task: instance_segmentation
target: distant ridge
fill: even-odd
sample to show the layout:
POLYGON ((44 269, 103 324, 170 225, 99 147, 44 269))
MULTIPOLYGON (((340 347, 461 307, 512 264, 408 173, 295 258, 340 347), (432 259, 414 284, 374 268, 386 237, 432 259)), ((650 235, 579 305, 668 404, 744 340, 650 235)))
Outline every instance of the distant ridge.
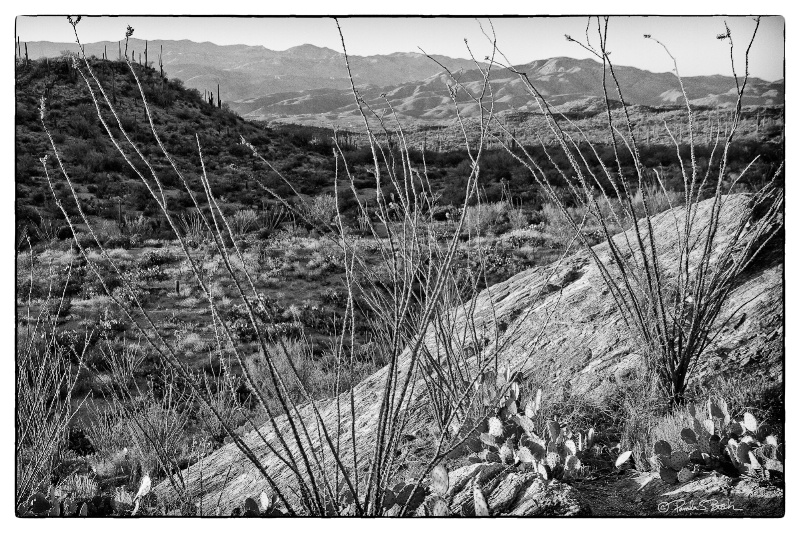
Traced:
MULTIPOLYGON (((318 89, 344 89, 350 87, 343 53, 309 44, 299 45, 283 51, 270 50, 262 46, 238 45, 219 45, 208 42, 199 43, 187 40, 148 40, 148 60, 157 66, 162 45, 164 70, 168 76, 180 78, 189 88, 215 90, 219 82, 224 101, 230 102, 278 93, 318 89)), ((351 66, 359 84, 386 86, 423 80, 441 71, 441 67, 422 54, 412 52, 369 56, 349 56, 351 66)), ((27 42, 30 59, 59 56, 63 50, 78 52, 77 43, 27 42)), ((87 54, 99 57, 106 51, 110 59, 118 58, 119 46, 117 40, 84 44, 87 54)), ((449 58, 445 56, 433 56, 441 63, 454 70, 475 68, 471 60, 449 58)), ((145 40, 130 39, 128 46, 138 61, 140 52, 144 61, 145 40)))
MULTIPOLYGON (((249 119, 307 123, 350 123, 356 114, 343 54, 332 49, 306 44, 275 52, 262 46, 238 45, 218 45, 207 42, 154 40, 148 42, 148 60, 156 65, 162 45, 164 69, 168 76, 181 79, 187 87, 215 91, 219 82, 222 99, 236 112, 249 119)), ((413 52, 397 52, 387 55, 349 56, 355 83, 368 102, 378 110, 388 107, 381 94, 385 94, 395 111, 404 119, 429 122, 451 121, 456 115, 447 88, 452 82, 437 63, 422 54, 413 52)), ((594 112, 601 110, 603 64, 595 60, 556 57, 531 62, 514 67, 525 72, 550 104, 564 110, 594 112)), ((679 105, 684 100, 676 76, 671 73, 655 73, 633 67, 617 65, 615 69, 627 104, 655 107, 679 105)), ((691 103, 698 106, 723 107, 735 105, 736 85, 733 77, 718 75, 684 77, 684 83, 691 103)), ((539 108, 518 77, 508 70, 496 68, 491 72, 496 112, 536 112, 539 108)), ((752 77, 747 84, 744 105, 773 106, 785 104, 785 80, 771 82, 752 77)), ((483 79, 471 60, 432 56, 459 76, 459 80, 475 94, 479 91, 483 79)), ((78 51, 75 43, 28 42, 31 58, 58 56, 62 50, 78 51)), ((119 54, 117 42, 87 43, 86 52, 101 57, 105 49, 112 60, 119 54)), ((477 107, 463 93, 459 98, 462 116, 477 116, 477 107)), ((144 61, 144 40, 131 39, 128 46, 138 61, 140 52, 144 61)), ((610 95, 616 99, 616 89, 609 85, 610 95)))
MULTIPOLYGON (((603 64, 594 60, 558 57, 515 66, 517 70, 524 72, 549 103, 563 111, 597 112, 604 109, 602 84, 603 64)), ((238 102, 231 105, 246 118, 303 122, 315 122, 323 113, 325 121, 349 122, 357 113, 350 90, 318 89, 303 92, 274 94, 238 102)), ((381 95, 385 95, 394 110, 403 118, 428 121, 451 121, 456 115, 447 88, 454 83, 446 73, 438 73, 426 79, 384 87, 364 87, 360 93, 377 111, 388 107, 381 95)), ((615 66, 615 72, 620 82, 626 104, 653 107, 683 105, 683 97, 677 77, 671 73, 654 73, 633 67, 615 66)), ((736 83, 732 77, 712 75, 683 78, 689 100, 694 106, 727 107, 736 103, 736 83)), ((538 106, 517 75, 506 69, 495 69, 491 75, 496 112, 539 112, 538 106)), ((775 106, 784 104, 785 81, 768 82, 757 78, 750 78, 745 91, 744 105, 775 106)), ((476 68, 457 73, 459 81, 474 94, 479 94, 482 84, 482 75, 476 68)), ((458 99, 462 116, 476 116, 479 110, 466 94, 461 94, 458 99)), ((609 97, 618 99, 616 89, 608 79, 609 97)))

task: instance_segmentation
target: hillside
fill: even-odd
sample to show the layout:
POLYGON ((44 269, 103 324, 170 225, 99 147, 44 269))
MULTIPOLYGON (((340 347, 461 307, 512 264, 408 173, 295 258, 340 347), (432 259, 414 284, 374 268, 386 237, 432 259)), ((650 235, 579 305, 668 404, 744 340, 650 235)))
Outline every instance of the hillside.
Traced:
MULTIPOLYGON (((290 200, 295 195, 284 183, 255 160, 239 140, 242 135, 304 195, 332 194, 335 171, 331 143, 333 130, 321 110, 322 101, 312 93, 304 97, 304 110, 325 127, 266 124, 247 120, 230 111, 227 103, 210 105, 196 89, 186 89, 180 79, 161 79, 158 71, 137 65, 160 137, 195 190, 202 190, 197 179, 201 170, 194 134, 199 136, 212 189, 228 212, 243 208, 262 209, 271 198, 258 187, 255 178, 290 200)), ((46 122, 91 217, 119 222, 149 215, 154 236, 171 237, 145 187, 121 157, 103 131, 83 79, 69 66, 67 57, 53 60, 39 60, 18 67, 16 82, 15 151, 18 230, 24 225, 37 225, 43 220, 61 220, 38 159, 52 151, 39 119, 39 97, 47 95, 46 122)), ((193 204, 158 147, 147 124, 140 96, 126 64, 116 61, 91 60, 110 98, 116 98, 124 126, 152 159, 167 192, 169 209, 179 213, 193 204)), ((410 154, 415 163, 421 165, 423 148, 431 185, 441 196, 442 206, 459 204, 463 194, 458 185, 469 172, 460 129, 456 126, 434 131, 404 123, 410 145, 421 151, 410 154)), ((747 146, 730 151, 730 168, 738 171, 750 162, 752 152, 762 155, 754 168, 756 177, 761 175, 760 167, 773 168, 782 158, 782 109, 751 109, 744 114, 740 136, 747 146)), ((520 164, 496 145, 486 158, 484 193, 488 201, 500 200, 503 180, 516 200, 541 209, 520 164)), ((641 107, 633 115, 640 136, 644 160, 649 164, 673 165, 673 152, 662 126, 665 119, 683 136, 684 113, 679 110, 665 114, 641 107)), ((374 182, 369 169, 373 159, 357 123, 352 130, 340 132, 340 140, 361 198, 374 197, 374 182)), ((515 126, 516 133, 539 154, 537 134, 552 142, 540 117, 530 115, 515 126)), ((721 113, 708 111, 697 114, 698 152, 705 158, 711 147, 708 141, 721 113)), ((602 145, 605 124, 586 109, 600 110, 602 106, 580 106, 586 118, 575 120, 602 145)), ((69 198, 66 186, 57 175, 56 190, 61 198, 69 198)), ((353 216, 353 199, 339 204, 346 215, 353 216)), ((339 106, 352 101, 352 94, 341 92, 339 106)), ((465 121, 470 132, 477 127, 472 119, 465 121)), ((273 97, 278 107, 285 94, 273 97)), ((393 95, 400 99, 404 93, 395 90, 393 95)))
MULTIPOLYGON (((474 341, 484 355, 492 354, 495 346, 503 344, 499 364, 522 369, 525 387, 568 391, 602 410, 619 388, 636 381, 641 354, 625 329, 612 297, 605 287, 599 270, 584 249, 559 263, 525 271, 480 293, 475 300, 474 324, 466 324, 462 309, 454 311, 456 328, 473 328, 483 336, 474 341)), ((783 324, 782 284, 783 268, 781 253, 754 264, 734 290, 721 316, 736 312, 740 318, 725 326, 698 371, 698 381, 707 383, 715 379, 731 379, 734 383, 748 375, 773 394, 782 390, 783 324)), ((233 444, 227 444, 184 472, 187 484, 208 509, 219 505, 225 515, 247 497, 256 497, 263 490, 269 490, 263 478, 233 444)), ((380 395, 389 371, 383 367, 354 388, 358 458, 366 465, 375 439, 380 395)), ((409 405, 410 415, 402 433, 414 436, 416 452, 427 453, 433 448, 430 428, 435 425, 425 395, 424 377, 419 375, 409 405)), ((268 423, 259 432, 250 432, 244 439, 257 454, 271 477, 282 487, 291 486, 294 480, 288 467, 267 450, 271 446, 277 447, 276 434, 268 423)), ((657 242, 663 247, 661 256, 666 273, 675 270, 679 245, 673 225, 682 225, 683 207, 657 215, 652 221, 657 242)), ((746 194, 725 197, 717 237, 722 244, 732 238, 749 198, 746 194)), ((616 493, 615 498, 628 500, 628 514, 654 515, 657 497, 635 509, 636 486, 628 494, 616 493)), ((336 428, 337 400, 316 403, 328 428, 336 428)), ((340 438, 349 444, 351 422, 347 414, 342 415, 340 438)), ((430 330, 424 341, 431 353, 437 353, 439 338, 430 330)), ((696 212, 701 220, 708 216, 713 200, 706 200, 696 212)), ((603 261, 610 261, 607 242, 594 247, 603 261)), ((299 410, 311 427, 316 427, 310 405, 299 410)), ((342 445, 342 462, 352 464, 352 449, 342 445)), ((745 500, 749 514, 759 514, 757 500, 745 500)), ((401 379, 408 372, 409 358, 407 353, 398 370, 401 379)), ((165 481, 156 489, 162 497, 171 493, 170 485, 165 481)), ((276 417, 277 428, 289 432, 285 416, 276 417)), ((545 399, 569 404, 569 393, 562 397, 545 399)), ((625 233, 614 237, 624 248, 625 233)), ((606 509, 594 508, 594 514, 602 515, 606 509)), ((459 462, 451 457, 448 467, 459 462)), ((534 507, 529 514, 541 514, 534 507)), ((671 489, 661 484, 663 492, 671 489)))
MULTIPOLYGON (((516 66, 516 69, 526 73, 535 87, 558 109, 566 111, 599 109, 597 103, 602 96, 603 65, 595 60, 559 57, 516 66)), ((243 116, 256 119, 316 122, 323 113, 326 120, 345 124, 356 117, 357 110, 347 90, 320 89, 291 94, 274 94, 231 104, 243 116)), ((388 108, 382 94, 402 118, 431 122, 452 121, 456 115, 447 88, 454 83, 447 73, 438 73, 420 82, 407 82, 383 88, 369 87, 361 93, 377 112, 388 108)), ((655 107, 681 104, 683 99, 677 77, 670 73, 654 73, 632 67, 614 66, 627 104, 655 107)), ((696 106, 715 107, 729 107, 736 103, 736 85, 733 77, 717 76, 696 76, 683 79, 690 102, 696 106)), ((539 112, 538 106, 516 74, 508 70, 494 69, 491 80, 495 103, 495 112, 539 112)), ((749 81, 743 104, 750 106, 776 106, 784 103, 784 81, 768 82, 754 78, 749 81)), ((479 71, 473 69, 458 73, 458 80, 473 94, 480 94, 482 79, 479 71)), ((478 108, 463 91, 458 97, 462 116, 473 117, 478 115, 478 108)), ((609 84, 609 94, 616 99, 616 90, 609 84)))
MULTIPOLYGON (((53 152, 40 122, 38 107, 42 95, 47 99, 45 121, 85 204, 88 215, 114 220, 141 215, 150 216, 158 223, 157 207, 150 201, 145 186, 120 156, 102 128, 88 89, 67 58, 33 61, 27 66, 18 66, 16 78, 15 157, 18 225, 44 218, 62 219, 56 210, 39 159, 53 152)), ((249 176, 255 171, 263 182, 289 195, 290 191, 275 177, 264 174, 247 148, 241 145, 240 135, 252 143, 303 192, 323 190, 331 184, 328 163, 302 139, 243 119, 223 106, 211 105, 196 90, 185 88, 179 79, 160 79, 158 71, 136 66, 152 112, 155 126, 166 147, 195 190, 199 190, 200 161, 195 134, 199 139, 212 188, 225 208, 260 207, 266 197, 249 176)), ((92 60, 92 65, 109 96, 115 100, 124 127, 153 163, 154 169, 163 181, 171 210, 179 212, 192 205, 191 200, 158 147, 148 125, 140 95, 127 65, 122 62, 92 60)), ((51 156, 49 163, 59 197, 68 198, 68 192, 51 156)), ((104 110, 104 117, 113 124, 113 117, 104 110)), ((134 155, 137 168, 144 169, 134 155)))
MULTIPOLYGON (((337 51, 308 44, 293 47, 283 51, 274 51, 261 46, 234 45, 222 46, 208 42, 198 43, 191 41, 154 40, 148 42, 148 61, 157 67, 159 52, 163 49, 162 59, 165 73, 171 77, 181 79, 188 88, 216 91, 216 85, 220 83, 223 101, 238 101, 278 93, 322 89, 345 89, 350 87, 343 54, 337 51)), ((360 85, 388 86, 423 80, 442 71, 438 65, 420 53, 395 53, 387 55, 349 56, 356 82, 360 85)), ((30 58, 58 57, 63 50, 78 52, 76 43, 27 42, 30 58)), ((101 57, 105 51, 110 59, 117 59, 120 46, 118 42, 98 42, 85 45, 87 54, 101 57)), ((475 68, 473 61, 442 56, 435 56, 438 61, 454 70, 475 68)), ((135 54, 135 60, 145 49, 145 41, 132 38, 128 44, 135 54)), ((232 109, 238 110, 238 104, 232 104, 232 109)))

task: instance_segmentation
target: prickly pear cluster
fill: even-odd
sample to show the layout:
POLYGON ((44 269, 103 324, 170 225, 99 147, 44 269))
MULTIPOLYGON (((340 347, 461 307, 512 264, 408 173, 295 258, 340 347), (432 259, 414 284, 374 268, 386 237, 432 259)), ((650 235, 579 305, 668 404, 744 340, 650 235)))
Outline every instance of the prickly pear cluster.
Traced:
POLYGON ((385 516, 399 516, 403 508, 407 508, 404 516, 411 515, 418 510, 428 493, 427 489, 421 485, 414 483, 399 482, 391 488, 386 488, 383 493, 382 500, 382 506, 385 516))
POLYGON ((125 516, 136 515, 139 510, 140 504, 151 492, 151 481, 149 475, 145 474, 142 479, 137 495, 133 495, 123 487, 117 487, 112 494, 102 495, 96 494, 87 496, 86 492, 66 490, 60 487, 50 486, 46 494, 42 492, 35 493, 16 509, 18 516, 80 517, 125 516))
POLYGON ((501 406, 478 426, 478 434, 469 437, 465 444, 471 453, 470 462, 492 462, 518 466, 539 473, 544 479, 568 479, 583 476, 582 460, 594 453, 594 429, 583 432, 575 432, 556 421, 542 417, 542 390, 538 389, 533 398, 525 399, 521 398, 519 382, 506 376, 505 385, 496 388, 496 378, 492 372, 487 372, 481 385, 488 405, 501 406))
POLYGON ((759 424, 755 416, 748 412, 736 419, 731 418, 725 401, 720 399, 709 399, 704 406, 689 404, 690 424, 681 430, 680 438, 690 450, 689 454, 680 450, 673 451, 671 444, 663 440, 655 443, 651 460, 652 465, 657 468, 662 479, 670 483, 685 483, 703 470, 717 470, 727 474, 749 475, 764 479, 783 478, 783 447, 774 435, 769 434, 766 426, 759 424))
MULTIPOLYGON (((257 517, 277 517, 284 516, 283 512, 277 508, 277 498, 275 494, 262 491, 257 499, 247 497, 242 506, 234 508, 231 513, 232 516, 257 517)), ((216 513, 218 517, 221 512, 218 507, 216 513)))
POLYGON ((450 516, 450 510, 445 498, 450 487, 449 477, 449 473, 445 465, 439 464, 432 471, 430 477, 430 490, 432 494, 431 498, 426 498, 422 505, 418 506, 416 516, 445 517, 450 516))
POLYGON ((70 494, 66 494, 51 485, 47 494, 40 492, 35 493, 17 508, 17 516, 26 517, 31 517, 35 516, 42 517, 73 517, 77 516, 84 517, 89 516, 89 502, 85 501, 81 502, 76 499, 70 494))

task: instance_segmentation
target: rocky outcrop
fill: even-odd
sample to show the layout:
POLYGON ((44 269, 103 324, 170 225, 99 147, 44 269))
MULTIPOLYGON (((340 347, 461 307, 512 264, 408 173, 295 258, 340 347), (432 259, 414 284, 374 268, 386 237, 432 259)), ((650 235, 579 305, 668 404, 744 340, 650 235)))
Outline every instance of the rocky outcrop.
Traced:
MULTIPOLYGON (((531 269, 486 290, 477 297, 472 321, 479 337, 476 349, 488 352, 499 342, 504 344, 501 363, 522 369, 533 384, 569 390, 599 404, 623 381, 642 357, 588 252, 581 251, 551 266, 531 269)), ((701 367, 697 377, 741 368, 772 381, 782 380, 783 332, 783 276, 782 253, 776 260, 755 263, 739 281, 721 316, 736 313, 736 319, 725 324, 701 367)), ((268 484, 233 444, 227 444, 183 473, 190 490, 202 495, 205 508, 214 508, 218 502, 225 513, 245 499, 258 495, 268 484)), ((380 396, 388 372, 384 367, 354 388, 356 446, 360 461, 369 457, 374 444, 380 396)), ((523 474, 515 474, 492 489, 489 503, 506 512, 531 514, 552 512, 578 513, 578 507, 544 498, 540 511, 523 507, 513 502, 520 492, 539 492, 539 484, 523 474)), ((251 432, 245 439, 279 486, 295 485, 290 469, 268 450, 279 443, 270 424, 264 424, 259 433, 251 432)), ((664 270, 674 271, 679 252, 674 223, 681 221, 685 210, 677 208, 654 217, 653 224, 664 270)), ((424 434, 432 424, 421 379, 409 402, 408 433, 424 434)), ((718 231, 721 242, 730 236, 744 212, 749 199, 745 194, 726 197, 718 231)), ((335 432, 337 412, 335 400, 317 403, 323 420, 335 432)), ((311 428, 318 427, 308 406, 299 409, 311 428)), ((348 443, 351 422, 345 414, 340 437, 348 443)), ((698 209, 698 220, 706 218, 711 204, 705 201, 698 209)), ((424 338, 432 353, 436 353, 436 336, 430 333, 424 338)), ((594 248, 599 257, 608 260, 608 245, 602 244, 594 248)), ((352 464, 352 448, 346 445, 342 457, 345 464, 352 464)), ((290 432, 285 417, 275 420, 283 434, 290 432)), ((164 483, 156 489, 164 497, 172 490, 164 483)), ((310 440, 318 443, 316 430, 310 440)))
MULTIPOLYGON (((511 466, 493 463, 468 465, 450 473, 450 488, 444 499, 452 516, 475 516, 473 488, 477 484, 485 497, 490 516, 545 517, 588 516, 592 511, 581 499, 577 491, 569 485, 553 480, 544 480, 534 471, 523 471, 511 466)), ((428 500, 422 505, 428 505, 428 500)))

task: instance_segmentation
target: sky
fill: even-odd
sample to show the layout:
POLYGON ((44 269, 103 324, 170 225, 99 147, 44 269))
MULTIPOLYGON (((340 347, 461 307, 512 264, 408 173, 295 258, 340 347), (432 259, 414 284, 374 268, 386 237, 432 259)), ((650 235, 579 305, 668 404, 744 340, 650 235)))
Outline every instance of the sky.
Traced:
MULTIPOLYGON (((611 16, 608 28, 608 48, 615 64, 637 67, 655 72, 673 71, 672 59, 656 43, 644 40, 643 35, 648 33, 665 44, 677 61, 681 76, 731 74, 730 51, 726 43, 716 39, 728 23, 734 38, 735 65, 739 74, 744 72, 744 53, 756 23, 751 17, 667 16, 611 16)), ((282 50, 303 44, 311 44, 340 51, 343 47, 333 18, 245 17, 127 17, 84 17, 78 27, 83 43, 122 40, 127 24, 135 28, 135 38, 153 40, 157 39, 207 41, 220 45, 241 44, 263 46, 272 50, 282 50)), ((364 17, 339 19, 348 51, 352 55, 370 55, 420 51, 460 58, 469 58, 465 38, 476 58, 482 60, 492 49, 482 32, 478 20, 489 30, 488 19, 462 18, 364 17)), ((565 33, 585 42, 588 17, 492 17, 499 48, 513 64, 523 64, 534 60, 562 56, 585 58, 591 55, 575 43, 566 42, 565 33)), ((784 17, 763 17, 750 54, 750 74, 769 81, 784 78, 784 17)), ((74 42, 73 30, 64 17, 21 17, 16 17, 16 33, 22 41, 74 42)), ((592 43, 597 45, 597 25, 593 20, 589 34, 592 43)))

